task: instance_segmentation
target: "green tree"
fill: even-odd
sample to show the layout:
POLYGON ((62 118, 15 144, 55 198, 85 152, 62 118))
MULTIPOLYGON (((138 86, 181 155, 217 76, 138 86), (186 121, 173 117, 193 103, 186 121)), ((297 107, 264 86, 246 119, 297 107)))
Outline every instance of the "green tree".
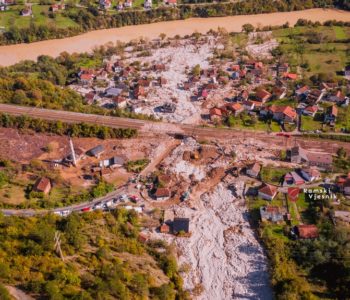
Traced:
POLYGON ((245 24, 242 26, 242 31, 248 34, 254 31, 255 29, 253 25, 249 23, 245 24))

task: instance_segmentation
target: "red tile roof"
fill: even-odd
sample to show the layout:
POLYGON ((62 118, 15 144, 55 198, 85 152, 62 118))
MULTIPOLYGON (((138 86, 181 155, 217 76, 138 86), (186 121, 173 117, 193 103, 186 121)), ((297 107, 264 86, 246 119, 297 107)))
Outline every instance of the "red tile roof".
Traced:
POLYGON ((221 109, 217 108, 218 107, 214 107, 210 109, 210 115, 212 116, 216 116, 214 115, 218 116, 222 116, 222 112, 221 109))
POLYGON ((157 197, 163 198, 164 197, 170 197, 170 193, 169 189, 165 188, 158 188, 155 193, 154 195, 157 197))
POLYGON ((271 96, 271 94, 267 91, 265 89, 261 89, 257 91, 255 95, 257 96, 255 97, 261 101, 265 101, 268 100, 271 96))
POLYGON ((271 196, 271 197, 275 195, 277 191, 277 187, 267 184, 265 184, 259 189, 259 193, 260 192, 267 195, 271 196))
POLYGON ((41 177, 43 178, 39 178, 36 182, 34 188, 37 191, 41 192, 45 192, 47 188, 51 185, 50 181, 51 180, 45 177, 41 177))
POLYGON ((268 108, 272 113, 282 113, 292 119, 295 119, 297 115, 296 110, 289 106, 281 106, 273 105, 268 108))

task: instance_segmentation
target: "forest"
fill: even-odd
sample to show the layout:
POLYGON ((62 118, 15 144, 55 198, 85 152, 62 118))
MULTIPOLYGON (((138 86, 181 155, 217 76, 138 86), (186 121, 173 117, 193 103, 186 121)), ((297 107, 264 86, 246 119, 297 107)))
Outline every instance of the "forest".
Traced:
POLYGON ((182 289, 182 282, 171 247, 161 241, 141 242, 139 236, 141 221, 135 212, 121 209, 108 213, 97 212, 80 214, 73 213, 65 219, 52 214, 41 217, 22 218, 18 217, 5 217, 0 213, 0 299, 10 299, 3 284, 13 285, 38 298, 59 300, 64 299, 121 299, 125 300, 132 299, 183 300, 188 298, 187 294, 182 289), (62 256, 55 249, 55 235, 59 235, 62 256))

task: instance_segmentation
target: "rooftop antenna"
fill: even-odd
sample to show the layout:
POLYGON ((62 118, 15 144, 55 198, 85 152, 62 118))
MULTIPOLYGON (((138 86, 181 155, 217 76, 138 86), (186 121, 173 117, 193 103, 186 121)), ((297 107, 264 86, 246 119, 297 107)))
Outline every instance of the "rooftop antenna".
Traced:
POLYGON ((77 164, 75 152, 73 142, 71 138, 69 140, 71 153, 73 162, 74 167, 75 166, 77 166, 77 164))

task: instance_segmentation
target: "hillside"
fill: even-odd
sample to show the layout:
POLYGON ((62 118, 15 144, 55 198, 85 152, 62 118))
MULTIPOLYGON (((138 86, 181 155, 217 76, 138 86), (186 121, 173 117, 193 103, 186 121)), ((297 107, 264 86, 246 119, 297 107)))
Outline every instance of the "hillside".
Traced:
POLYGON ((65 219, 52 215, 39 218, 11 218, 0 216, 0 280, 3 284, 17 286, 36 299, 42 298, 49 299, 147 299, 187 299, 181 290, 182 284, 177 272, 176 262, 171 253, 170 248, 162 242, 153 242, 153 245, 141 243, 138 238, 138 219, 135 213, 122 210, 118 210, 110 213, 95 212, 81 215, 73 214, 65 219), (63 254, 63 260, 55 253, 55 236, 58 232, 60 234, 61 246, 63 254))

